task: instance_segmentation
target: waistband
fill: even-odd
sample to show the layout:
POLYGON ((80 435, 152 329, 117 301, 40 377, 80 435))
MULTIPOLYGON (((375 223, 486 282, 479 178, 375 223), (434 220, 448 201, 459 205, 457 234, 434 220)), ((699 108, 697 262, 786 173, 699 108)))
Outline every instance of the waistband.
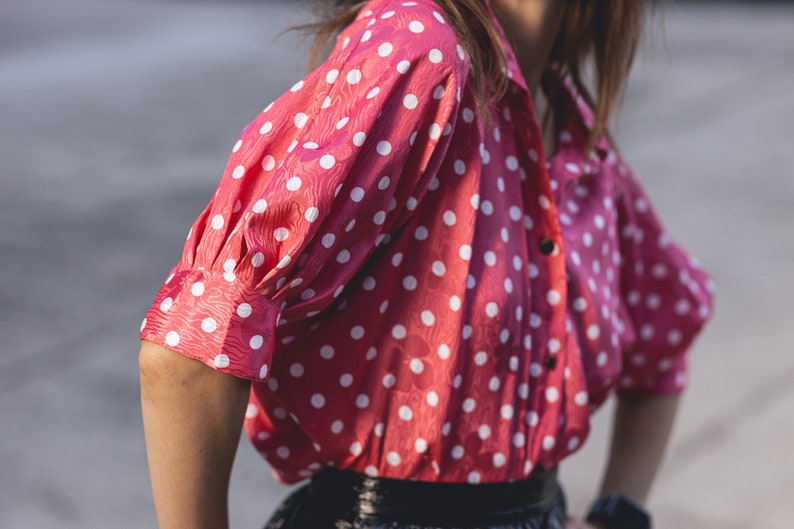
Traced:
POLYGON ((543 514, 548 511, 558 499, 557 469, 531 476, 529 479, 512 482, 478 484, 429 482, 373 477, 351 471, 328 468, 311 478, 309 493, 316 505, 325 510, 366 520, 410 521, 417 524, 436 525, 470 525, 504 523, 543 514))

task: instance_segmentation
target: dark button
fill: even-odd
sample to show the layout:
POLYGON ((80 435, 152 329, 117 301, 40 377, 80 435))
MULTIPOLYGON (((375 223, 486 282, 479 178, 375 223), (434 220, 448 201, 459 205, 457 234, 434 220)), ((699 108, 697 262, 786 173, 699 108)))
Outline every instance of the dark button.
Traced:
POLYGON ((548 356, 545 361, 545 365, 548 370, 553 370, 556 368, 557 362, 557 358, 553 356, 548 356))
POLYGON ((540 242, 539 247, 542 254, 547 255, 551 255, 556 250, 556 245, 554 241, 549 239, 542 239, 540 242))

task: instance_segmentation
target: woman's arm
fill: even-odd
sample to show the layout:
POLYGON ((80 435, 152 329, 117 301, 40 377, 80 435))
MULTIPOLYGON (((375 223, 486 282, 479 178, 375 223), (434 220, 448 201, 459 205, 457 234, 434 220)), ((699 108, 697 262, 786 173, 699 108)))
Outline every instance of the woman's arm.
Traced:
MULTIPOLYGON (((680 399, 680 394, 658 396, 638 397, 625 397, 619 398, 613 426, 612 440, 609 460, 601 488, 601 495, 622 494, 640 505, 645 505, 653 482, 666 450, 680 399)), ((567 529, 602 529, 602 525, 572 518, 568 520, 567 529)))
POLYGON ((673 426, 680 398, 679 394, 657 396, 623 397, 619 399, 613 426, 613 432, 610 456, 600 494, 623 494, 642 506, 646 503, 652 484, 665 453, 673 426))
POLYGON ((229 478, 240 434, 250 389, 250 382, 214 370, 203 364, 154 343, 143 341, 139 357, 143 418, 150 474, 158 520, 161 529, 205 528, 220 529, 228 527, 227 499, 229 478))

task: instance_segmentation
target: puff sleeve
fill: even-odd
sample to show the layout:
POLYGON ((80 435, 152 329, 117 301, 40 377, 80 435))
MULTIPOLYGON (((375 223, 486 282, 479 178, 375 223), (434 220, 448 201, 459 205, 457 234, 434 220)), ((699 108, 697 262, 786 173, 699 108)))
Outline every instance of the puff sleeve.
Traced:
POLYGON ((268 106, 243 132, 232 153, 215 195, 192 226, 181 260, 159 292, 145 318, 140 336, 233 375, 257 381, 266 379, 277 345, 276 330, 279 320, 292 322, 320 314, 340 295, 374 250, 402 225, 436 173, 448 145, 467 68, 458 42, 446 36, 417 39, 411 21, 399 15, 391 17, 361 17, 342 32, 329 59, 268 106))
POLYGON ((616 204, 620 231, 621 281, 621 300, 626 324, 619 393, 668 394, 683 391, 687 380, 687 350, 712 313, 713 282, 694 258, 672 240, 662 225, 642 187, 631 170, 621 165, 616 204))

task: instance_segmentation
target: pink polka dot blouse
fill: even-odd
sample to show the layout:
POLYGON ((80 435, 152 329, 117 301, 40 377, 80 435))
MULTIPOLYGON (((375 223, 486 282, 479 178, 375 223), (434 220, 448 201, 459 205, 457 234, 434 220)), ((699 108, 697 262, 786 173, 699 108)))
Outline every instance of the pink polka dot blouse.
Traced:
POLYGON ((493 108, 494 128, 486 126, 474 103, 467 55, 434 1, 371 0, 341 34, 329 59, 265 109, 240 135, 215 195, 192 227, 181 260, 165 282, 143 322, 141 336, 229 374, 253 380, 245 430, 281 482, 297 482, 330 465, 376 476, 450 482, 498 482, 526 478, 538 464, 549 468, 580 447, 588 434, 590 413, 612 392, 662 394, 682 391, 686 380, 686 352, 711 311, 711 286, 708 276, 665 232, 634 175, 604 140, 587 157, 584 153, 593 113, 571 92, 557 111, 560 128, 558 152, 546 162, 529 93, 507 40, 509 91, 493 108))

